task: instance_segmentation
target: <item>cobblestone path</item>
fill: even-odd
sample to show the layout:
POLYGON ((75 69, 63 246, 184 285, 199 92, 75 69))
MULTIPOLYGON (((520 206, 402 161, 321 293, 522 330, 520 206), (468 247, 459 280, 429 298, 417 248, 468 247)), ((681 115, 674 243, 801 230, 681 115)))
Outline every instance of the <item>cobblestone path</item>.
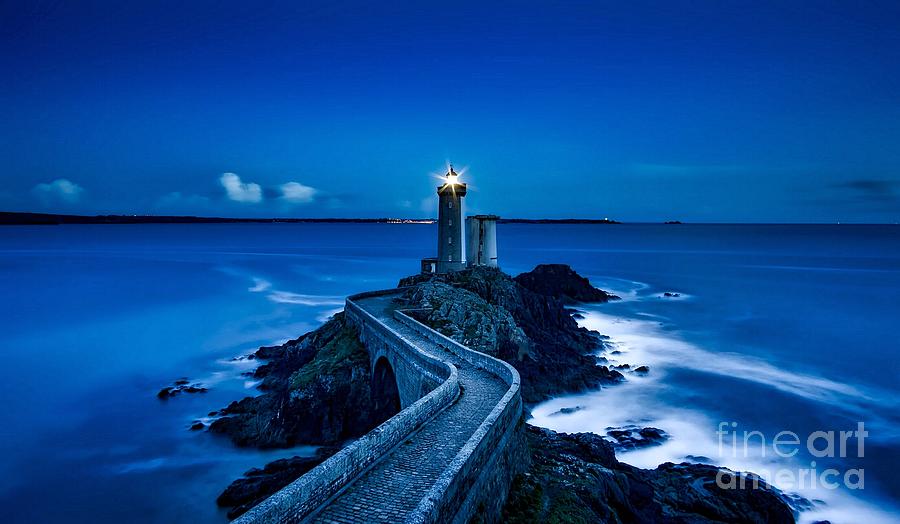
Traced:
POLYGON ((342 491, 324 508, 309 520, 319 523, 348 523, 403 522, 416 507, 441 474, 510 387, 497 377, 462 360, 442 346, 420 335, 412 329, 394 319, 391 301, 394 297, 389 295, 358 300, 357 304, 426 352, 443 360, 451 362, 458 368, 461 393, 459 399, 386 455, 370 469, 342 491))

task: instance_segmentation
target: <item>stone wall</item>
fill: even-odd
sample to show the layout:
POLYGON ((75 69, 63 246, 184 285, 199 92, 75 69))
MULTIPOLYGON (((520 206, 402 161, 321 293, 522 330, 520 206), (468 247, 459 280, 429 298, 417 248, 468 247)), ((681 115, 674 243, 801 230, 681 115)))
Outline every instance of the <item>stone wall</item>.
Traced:
MULTIPOLYGON (((458 372, 455 366, 440 361, 420 351, 414 346, 356 305, 351 296, 347 301, 345 311, 349 320, 360 327, 361 337, 386 342, 408 356, 417 354, 417 370, 440 382, 438 386, 391 418, 249 511, 234 522, 239 524, 286 523, 297 522, 320 506, 416 429, 456 399, 459 394, 458 372)), ((395 370, 399 379, 401 371, 395 370)))
POLYGON ((478 429, 471 437, 416 510, 409 522, 422 523, 465 523, 477 515, 482 522, 498 522, 513 477, 528 466, 522 428, 523 404, 520 391, 520 378, 518 372, 508 363, 468 348, 424 325, 402 312, 396 311, 395 318, 451 351, 474 366, 496 375, 508 385, 509 389, 478 429))
MULTIPOLYGON (((255 507, 234 522, 241 524, 280 523, 298 522, 321 506, 386 453, 457 398, 460 392, 457 368, 422 351, 411 342, 357 305, 353 300, 395 294, 397 289, 356 295, 346 299, 345 318, 357 327, 370 355, 373 367, 382 356, 388 359, 396 375, 401 401, 402 411, 255 507)), ((518 372, 507 363, 470 349, 429 328, 400 311, 394 311, 395 318, 421 335, 439 344, 470 364, 498 377, 508 386, 508 390, 449 465, 410 517, 409 521, 422 523, 467 522, 477 514, 482 521, 497 522, 512 478, 527 465, 523 446, 522 417, 523 409, 518 372)))
POLYGON ((447 377, 446 364, 422 352, 400 334, 390 329, 369 313, 352 301, 397 292, 395 290, 359 294, 348 299, 345 309, 346 319, 358 329, 360 338, 369 353, 372 370, 379 359, 383 357, 387 359, 391 366, 397 379, 401 408, 405 409, 442 383, 447 377))

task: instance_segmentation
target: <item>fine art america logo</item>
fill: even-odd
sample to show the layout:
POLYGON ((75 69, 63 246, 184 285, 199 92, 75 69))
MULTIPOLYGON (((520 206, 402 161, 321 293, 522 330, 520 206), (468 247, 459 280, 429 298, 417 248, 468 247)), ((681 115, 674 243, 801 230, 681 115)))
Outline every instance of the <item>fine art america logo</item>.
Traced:
POLYGON ((865 440, 869 435, 863 422, 858 422, 855 430, 843 431, 814 431, 803 438, 793 431, 782 431, 769 438, 761 431, 738 430, 738 422, 720 422, 717 431, 719 456, 739 458, 758 457, 776 459, 792 459, 804 450, 812 459, 806 465, 802 463, 794 467, 780 467, 773 470, 756 470, 754 475, 735 475, 726 470, 720 470, 716 477, 717 486, 723 489, 743 489, 747 487, 758 488, 760 479, 784 488, 797 489, 813 488, 836 489, 843 487, 856 490, 864 489, 864 468, 856 468, 841 470, 831 467, 821 468, 814 459, 865 458, 865 440))

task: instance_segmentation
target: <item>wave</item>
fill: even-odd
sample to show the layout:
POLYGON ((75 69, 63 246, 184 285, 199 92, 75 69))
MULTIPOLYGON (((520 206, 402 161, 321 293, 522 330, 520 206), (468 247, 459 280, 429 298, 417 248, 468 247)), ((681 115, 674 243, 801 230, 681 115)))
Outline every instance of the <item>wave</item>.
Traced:
POLYGON ((285 291, 275 290, 270 293, 267 298, 273 302, 287 304, 292 304, 310 306, 330 306, 343 305, 345 301, 344 297, 334 296, 310 295, 296 293, 285 291))
POLYGON ((660 445, 617 453, 620 459, 637 467, 654 468, 665 462, 712 462, 735 471, 753 471, 787 492, 796 492, 810 500, 822 500, 800 514, 799 523, 827 520, 834 522, 896 522, 896 515, 888 502, 883 509, 859 498, 849 490, 835 490, 790 484, 773 476, 783 470, 796 471, 810 467, 799 458, 785 459, 755 448, 746 454, 721 449, 716 429, 719 422, 697 409, 670 403, 673 385, 666 380, 667 373, 679 368, 720 375, 749 381, 809 400, 850 411, 866 421, 866 426, 884 426, 876 432, 883 438, 896 429, 896 425, 880 419, 869 409, 874 405, 890 413, 895 400, 891 394, 860 386, 841 383, 824 377, 780 368, 759 358, 731 353, 712 352, 692 344, 665 330, 659 320, 624 318, 587 310, 579 324, 609 336, 609 349, 602 354, 612 365, 625 363, 650 365, 651 373, 645 376, 630 374, 627 382, 598 391, 553 399, 534 407, 529 423, 563 432, 591 432, 602 435, 612 428, 630 425, 651 426, 665 430, 672 437, 660 445), (561 408, 582 408, 560 413, 561 408), (623 409, 609 409, 609 406, 623 406, 623 409))
MULTIPOLYGON (((784 369, 762 359, 753 356, 728 352, 708 351, 664 331, 660 321, 618 317, 589 310, 583 313, 580 325, 600 332, 611 337, 616 350, 629 355, 630 362, 667 367, 678 367, 750 381, 810 400, 838 405, 860 414, 868 414, 867 408, 873 403, 885 401, 889 396, 869 389, 840 382, 819 376, 784 369)), ((613 356, 604 355, 613 360, 618 360, 613 356)))
POLYGON ((267 290, 272 287, 272 283, 263 279, 256 277, 252 277, 253 286, 249 287, 247 291, 254 292, 262 292, 267 290))

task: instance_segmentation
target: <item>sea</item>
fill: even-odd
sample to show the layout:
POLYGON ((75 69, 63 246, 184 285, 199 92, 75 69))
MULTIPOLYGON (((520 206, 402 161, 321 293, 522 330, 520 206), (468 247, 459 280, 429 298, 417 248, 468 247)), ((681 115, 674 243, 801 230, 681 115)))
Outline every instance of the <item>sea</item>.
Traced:
MULTIPOLYGON (((430 224, 145 224, 119 225, 12 226, 0 228, 0 403, 0 502, 6 522, 146 522, 227 523, 214 499, 227 485, 245 471, 275 459, 315 453, 311 446, 265 451, 235 448, 227 439, 189 427, 230 402, 257 393, 256 382, 245 374, 255 364, 243 358, 258 347, 285 341, 315 328, 340 309, 347 294, 390 287, 419 268, 419 259, 434 255, 436 227, 430 224), (156 392, 182 378, 205 385, 210 391, 160 400, 156 392)), ((713 462, 737 471, 755 471, 797 499, 802 522, 900 522, 900 225, 813 225, 499 224, 499 265, 513 275, 543 263, 566 263, 622 300, 600 305, 577 305, 581 324, 610 337, 597 354, 612 365, 649 366, 646 375, 625 369, 626 382, 596 391, 558 397, 530 408, 529 422, 560 431, 606 433, 610 428, 653 426, 669 434, 666 442, 617 454, 619 460, 650 469, 664 462, 713 462)))

